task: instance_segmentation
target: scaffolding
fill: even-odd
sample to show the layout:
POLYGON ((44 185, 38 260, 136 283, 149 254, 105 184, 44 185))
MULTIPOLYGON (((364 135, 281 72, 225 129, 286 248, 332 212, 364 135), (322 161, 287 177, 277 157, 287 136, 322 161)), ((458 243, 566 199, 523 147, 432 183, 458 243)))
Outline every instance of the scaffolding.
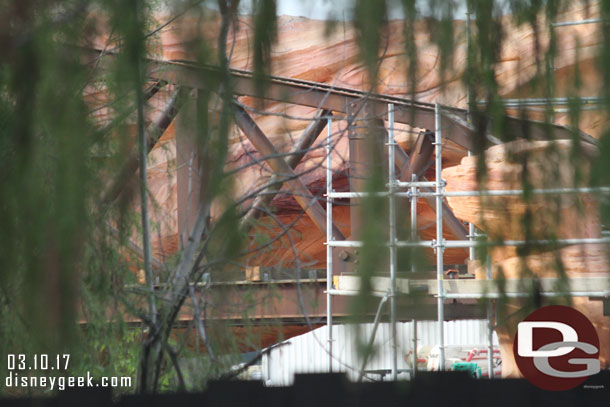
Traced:
MULTIPOLYGON (((527 241, 509 240, 498 242, 475 240, 477 236, 473 225, 469 224, 467 240, 445 240, 443 236, 444 201, 446 197, 487 196, 518 196, 524 192, 517 190, 445 191, 445 184, 441 176, 442 166, 443 140, 451 140, 465 147, 470 156, 468 135, 471 130, 469 114, 466 125, 459 109, 421 103, 386 95, 373 95, 359 91, 288 78, 273 77, 271 81, 274 87, 268 99, 336 112, 348 113, 350 105, 365 99, 374 102, 376 107, 385 108, 389 125, 387 136, 388 160, 388 180, 387 191, 374 193, 356 192, 334 192, 332 186, 332 128, 333 118, 327 118, 326 169, 326 220, 320 211, 311 214, 312 219, 321 217, 323 222, 313 222, 321 229, 326 230, 327 260, 326 281, 329 369, 333 371, 333 296, 351 294, 333 287, 333 247, 362 247, 362 241, 336 240, 332 213, 333 199, 350 199, 370 196, 387 197, 389 209, 389 233, 386 245, 389 251, 389 287, 382 295, 375 321, 379 323, 382 306, 389 301, 393 348, 392 378, 397 379, 396 328, 396 296, 402 293, 402 287, 397 278, 397 249, 403 247, 432 248, 436 253, 436 272, 435 291, 430 294, 436 297, 437 318, 440 341, 440 370, 445 366, 444 316, 446 299, 492 299, 499 298, 497 293, 482 290, 478 292, 448 292, 444 280, 443 252, 449 248, 469 248, 469 259, 474 259, 475 248, 479 246, 507 245, 518 246, 529 244, 547 245, 552 244, 610 244, 610 237, 527 241), (409 123, 404 112, 410 109, 419 110, 419 126, 434 127, 434 141, 436 180, 432 181, 418 180, 415 174, 409 182, 397 181, 394 170, 396 149, 394 121, 395 112, 400 112, 395 119, 401 123, 409 123), (417 210, 418 198, 434 199, 436 211, 436 238, 432 240, 419 240, 417 234, 417 210), (408 241, 397 240, 396 199, 410 199, 411 217, 411 235, 408 241), (443 133, 443 116, 459 128, 453 139, 450 132, 443 133), (427 119, 433 114, 434 125, 427 119)), ((147 64, 165 69, 152 69, 149 78, 167 83, 176 83, 187 88, 206 89, 210 85, 201 82, 199 72, 217 72, 213 69, 183 62, 151 61, 147 64)), ((273 146, 241 108, 245 134, 259 141, 264 156, 279 157, 273 146)), ((572 101, 567 98, 505 100, 505 107, 568 106, 572 101)), ((237 95, 258 97, 253 91, 253 76, 248 71, 230 70, 237 95)), ((528 191, 536 194, 610 194, 610 188, 557 188, 528 191)), ((594 290, 585 285, 583 289, 573 290, 568 293, 542 292, 544 296, 564 295, 610 297, 610 290, 594 290)), ((493 351, 491 302, 487 310, 490 364, 493 351)), ((315 198, 301 186, 294 189, 302 196, 304 211, 315 198)), ((579 101, 586 108, 595 108, 606 101, 586 96, 579 101)), ((579 22, 551 23, 554 28, 572 25, 603 22, 604 20, 592 19, 579 22)), ((413 374, 417 365, 417 329, 413 330, 413 374)), ((108 58, 115 57, 113 53, 90 50, 95 57, 96 64, 101 53, 108 58)), ((293 174, 289 167, 283 164, 276 172, 286 174, 293 174)), ((179 211, 183 207, 180 196, 191 196, 180 192, 188 188, 178 188, 179 211)), ((486 258, 486 279, 491 280, 491 265, 486 258)), ((517 298, 524 293, 513 292, 507 296, 517 298)), ((184 205, 188 208, 189 199, 183 199, 184 205)), ((489 368, 491 378, 494 371, 489 368)), ((178 222, 182 225, 189 222, 178 222)))
MULTIPOLYGON (((382 297, 375 320, 375 326, 379 321, 379 311, 389 296, 390 302, 390 319, 392 326, 393 355, 392 376, 393 380, 397 379, 396 328, 396 248, 401 247, 432 247, 436 253, 436 277, 437 317, 440 342, 439 347, 439 369, 444 370, 445 362, 444 327, 444 299, 489 299, 487 306, 488 336, 488 365, 489 379, 493 378, 493 348, 492 299, 499 298, 499 293, 482 292, 445 294, 443 280, 444 275, 443 256, 445 248, 469 248, 469 260, 475 260, 474 248, 485 245, 520 246, 528 244, 546 245, 555 244, 565 245, 582 244, 609 244, 610 237, 524 241, 520 240, 506 240, 501 242, 475 241, 476 234, 474 224, 468 223, 468 241, 446 241, 443 237, 443 217, 442 204, 446 197, 494 196, 494 197, 523 195, 523 190, 444 191, 445 184, 441 177, 442 165, 442 122, 443 108, 437 103, 434 110, 435 118, 435 168, 436 178, 435 182, 417 181, 414 174, 411 182, 400 182, 395 179, 394 160, 396 142, 394 138, 394 104, 388 104, 388 191, 371 195, 378 196, 387 196, 389 204, 389 231, 390 283, 388 293, 382 297), (416 232, 417 218, 417 197, 434 197, 436 204, 436 239, 429 241, 418 241, 416 232), (411 241, 397 241, 396 236, 395 198, 406 198, 411 200, 411 241), (421 187, 433 187, 435 192, 420 192, 421 187), (396 192, 400 188, 408 188, 407 192, 396 192)), ((361 247, 363 242, 355 241, 334 241, 329 233, 327 237, 327 258, 330 262, 327 271, 328 285, 327 296, 329 333, 332 332, 332 295, 344 295, 345 293, 332 288, 332 247, 361 247)), ((506 108, 529 108, 548 105, 553 106, 553 112, 565 112, 566 108, 558 109, 554 106, 568 106, 574 101, 569 98, 504 99, 503 103, 506 108)), ((366 193, 359 192, 337 193, 332 190, 331 132, 329 119, 327 162, 327 205, 332 205, 332 199, 365 197, 366 193)), ((534 189, 530 192, 537 195, 558 194, 595 194, 606 195, 610 194, 610 187, 598 187, 596 188, 562 188, 534 189)), ((591 288, 559 293, 548 290, 540 294, 544 296, 586 296, 609 299, 608 280, 601 283, 607 289, 591 288)), ((597 97, 578 97, 578 102, 584 110, 599 109, 606 101, 597 97)), ((551 28, 607 22, 602 19, 588 19, 579 21, 551 22, 551 28)), ((417 368, 417 325, 414 319, 413 348, 413 375, 417 368)), ((486 279, 492 280, 490 256, 485 261, 486 279)), ((524 297, 525 293, 514 292, 502 294, 514 298, 524 297)), ((467 31, 468 48, 470 45, 470 12, 468 12, 467 31)), ((332 336, 329 336, 329 359, 332 364, 332 336)), ((332 224, 332 208, 327 211, 328 225, 332 224)), ((469 92, 467 101, 470 108, 471 96, 469 92)), ((362 367, 362 374, 365 368, 366 360, 362 367)), ((468 111, 468 122, 470 122, 470 111, 468 111)), ((472 151, 467 151, 469 157, 472 151)))
MULTIPOLYGON (((389 250, 389 276, 390 284, 382 298, 375 320, 375 325, 379 324, 379 314, 382 306, 389 298, 390 306, 390 322, 392 326, 392 379, 397 380, 396 325, 396 298, 401 292, 397 287, 397 277, 396 250, 401 247, 425 247, 434 249, 436 253, 436 287, 437 315, 439 343, 439 369, 444 371, 445 365, 444 314, 445 299, 489 299, 487 311, 488 327, 488 354, 489 378, 493 377, 492 307, 491 300, 499 298, 499 294, 489 291, 489 285, 484 290, 446 293, 444 279, 444 251, 448 248, 467 248, 472 249, 483 246, 501 246, 544 245, 605 244, 610 243, 610 237, 545 240, 506 240, 499 242, 475 240, 475 233, 470 233, 469 240, 446 240, 443 236, 443 213, 442 206, 446 197, 485 196, 518 196, 524 193, 519 190, 445 191, 445 182, 442 178, 443 131, 442 125, 443 106, 435 104, 435 133, 434 140, 435 156, 434 160, 436 177, 435 181, 422 181, 400 182, 395 179, 395 153, 396 141, 394 135, 394 104, 387 104, 388 125, 387 133, 388 163, 388 191, 370 193, 362 192, 335 192, 332 187, 332 119, 328 119, 326 170, 327 225, 332 225, 332 200, 342 198, 387 197, 389 208, 389 233, 388 240, 385 244, 389 250), (434 197, 436 205, 436 238, 432 240, 417 240, 416 229, 417 198, 427 196, 434 197), (408 198, 411 202, 412 235, 410 241, 401 241, 397 239, 395 198, 408 198), (422 187, 433 187, 435 192, 421 192, 422 187), (403 192, 399 191, 401 187, 409 190, 403 192)), ((332 371, 332 295, 351 295, 355 293, 333 288, 333 275, 332 250, 338 247, 363 247, 363 241, 346 240, 340 241, 334 240, 330 227, 327 227, 327 310, 329 365, 332 371)), ((597 187, 595 188, 569 188, 533 189, 533 194, 610 194, 610 187, 597 187)), ((556 293, 551 289, 541 292, 542 296, 587 296, 599 298, 610 298, 610 290, 585 288, 574 291, 556 293)), ((486 279, 491 283, 491 266, 489 256, 486 260, 486 279)), ((505 296, 515 298, 525 297, 528 293, 510 292, 505 296)), ((414 334, 414 354, 416 354, 416 328, 414 334)), ((416 362, 412 366, 415 371, 416 362)))

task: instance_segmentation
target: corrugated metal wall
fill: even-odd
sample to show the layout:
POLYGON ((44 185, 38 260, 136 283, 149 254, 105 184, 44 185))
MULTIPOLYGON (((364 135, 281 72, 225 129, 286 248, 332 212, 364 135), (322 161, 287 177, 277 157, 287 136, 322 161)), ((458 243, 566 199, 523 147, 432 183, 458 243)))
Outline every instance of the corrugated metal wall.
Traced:
MULTIPOLYGON (((289 385, 293 383, 295 373, 328 372, 327 326, 287 340, 286 344, 275 349, 263 356, 262 365, 263 380, 269 385, 289 385)), ((374 324, 363 324, 359 325, 333 325, 334 344, 333 349, 333 371, 345 372, 351 380, 357 380, 362 361, 357 352, 357 340, 365 344, 369 341, 374 324)), ((487 343, 487 322, 483 320, 445 321, 445 345, 482 345, 487 343)), ((374 352, 369 358, 366 368, 368 372, 378 370, 383 371, 391 369, 391 324, 382 322, 378 328, 374 345, 374 352)), ((413 322, 397 323, 398 355, 398 370, 410 368, 403 357, 413 349, 413 322)), ((438 330, 436 321, 419 321, 417 327, 418 347, 438 345, 438 330)), ((371 378, 379 380, 380 376, 372 373, 371 378)), ((494 332, 494 343, 497 347, 497 338, 494 332)), ((405 372, 401 377, 409 377, 405 372)))

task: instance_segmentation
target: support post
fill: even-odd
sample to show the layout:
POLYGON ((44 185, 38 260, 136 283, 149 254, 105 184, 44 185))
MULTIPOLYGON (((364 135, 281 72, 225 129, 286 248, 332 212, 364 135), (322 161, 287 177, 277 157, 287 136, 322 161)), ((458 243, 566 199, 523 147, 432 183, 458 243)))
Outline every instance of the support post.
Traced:
MULTIPOLYGON (((384 147, 387 138, 384 122, 376 114, 379 108, 387 109, 385 104, 374 103, 365 99, 362 101, 349 103, 345 109, 348 116, 349 170, 349 184, 350 192, 366 193, 371 174, 375 168, 385 172, 384 164, 386 159, 386 151, 384 147)), ((350 197, 350 240, 357 241, 361 240, 362 236, 361 230, 364 217, 362 211, 362 197, 350 197)), ((358 249, 344 249, 335 252, 335 273, 354 272, 358 261, 358 249)))
MULTIPOLYGON (((475 239, 475 227, 473 223, 468 223, 468 240, 472 240, 471 241, 475 239)), ((474 261, 476 257, 475 248, 474 246, 469 248, 469 259, 470 261, 474 261)), ((468 157, 472 156, 472 154, 470 150, 468 152, 468 157)))
POLYGON ((332 331, 333 327, 332 312, 332 296, 331 291, 333 287, 333 249, 329 242, 333 240, 332 231, 332 198, 329 196, 332 191, 332 128, 332 119, 328 117, 327 122, 326 167, 326 185, 327 195, 326 218, 326 235, 327 245, 326 249, 327 259, 327 309, 327 329, 328 351, 328 356, 329 372, 333 372, 333 336, 332 331))
MULTIPOLYGON (((487 305, 487 313, 488 343, 488 379, 494 379, 493 362, 493 329, 492 300, 488 298, 487 305)), ((491 267, 491 259, 489 254, 486 259, 486 278, 490 281, 492 278, 491 267)))
POLYGON ((435 159, 436 179, 436 244, 437 270, 437 288, 438 292, 437 305, 439 342, 439 371, 445 371, 445 354, 444 331, 444 301, 443 272, 444 268, 443 259, 444 246, 442 209, 444 186, 441 178, 442 168, 442 142, 441 113, 440 104, 435 104, 435 151, 436 155, 435 159))
MULTIPOLYGON (((414 242, 418 240, 417 227, 417 188, 414 184, 411 188, 411 226, 411 240, 414 242)), ((413 340, 412 363, 412 370, 411 379, 415 377, 417 370, 417 362, 418 358, 417 351, 417 320, 413 318, 413 335, 412 342, 413 340)), ((410 262, 411 260, 411 271, 416 273, 415 251, 415 247, 411 251, 410 262)), ((417 181, 417 176, 412 173, 412 182, 417 181)))
MULTIPOLYGON (((411 220, 410 225, 411 231, 410 229, 411 241, 415 243, 418 239, 417 228, 417 201, 418 189, 416 185, 412 185, 410 190, 411 194, 411 198, 410 207, 411 211, 410 216, 411 220)), ((411 252, 411 271, 416 273, 415 254, 414 256, 415 250, 414 248, 411 252)), ((414 174, 412 174, 411 182, 416 182, 418 177, 414 174)))
POLYGON ((188 245, 186 240, 191 234, 200 203, 200 184, 201 180, 200 169, 200 148, 197 135, 198 129, 197 123, 199 111, 198 107, 202 91, 193 90, 185 96, 185 104, 176 118, 176 166, 177 178, 178 234, 181 249, 184 249, 188 245))
MULTIPOLYGON (((361 112, 357 113, 358 109, 354 102, 348 109, 348 120, 352 122, 348 132, 349 154, 349 187, 351 192, 364 192, 366 189, 366 177, 370 168, 366 146, 366 129, 357 129, 356 114, 365 115, 366 106, 361 107, 361 112)), ((350 201, 350 240, 360 240, 361 236, 360 232, 362 223, 361 199, 353 197, 350 201)), ((363 125, 364 121, 359 124, 363 125)))
MULTIPOLYGON (((385 141, 386 136, 383 121, 375 115, 376 105, 371 102, 367 102, 360 107, 356 102, 349 105, 348 114, 349 129, 348 133, 349 145, 349 183, 351 192, 366 192, 369 180, 375 166, 384 172, 382 164, 385 160, 385 150, 381 147, 385 141)), ((351 198, 350 203, 350 214, 351 240, 360 240, 362 236, 361 230, 363 220, 361 198, 351 198)))
MULTIPOLYGON (((155 287, 152 270, 152 253, 150 233, 150 221, 148 211, 147 163, 148 148, 147 147, 147 135, 145 130, 144 105, 143 95, 138 86, 137 93, 137 122, 138 140, 140 183, 140 202, 141 206, 140 210, 142 226, 142 242, 144 266, 146 285, 149 291, 148 295, 150 318, 152 326, 156 328, 157 320, 157 311, 154 290, 155 287)), ((138 64, 138 79, 141 80, 141 75, 140 64, 138 64)))
POLYGON ((395 151, 394 128, 394 105, 390 103, 388 106, 388 120, 389 124, 388 135, 388 164, 389 186, 389 229, 390 273, 391 284, 390 291, 390 313, 392 337, 392 377, 395 382, 397 379, 397 338, 396 315, 396 269, 397 265, 396 240, 396 220, 395 199, 394 194, 396 178, 395 173, 395 151))
POLYGON ((412 379, 416 376, 417 372, 418 355, 417 346, 417 325, 418 323, 416 319, 413 319, 413 336, 412 338, 413 342, 412 363, 412 370, 411 377, 412 379))
MULTIPOLYGON (((471 73, 470 66, 471 40, 471 16, 470 3, 467 4, 468 9, 466 13, 467 17, 466 27, 467 31, 466 37, 467 43, 467 72, 471 73)), ((471 110, 472 96, 472 92, 470 82, 469 80, 467 86, 467 121, 470 126, 472 123, 472 114, 471 110)), ((475 233, 475 228, 473 223, 468 223, 468 239, 473 241, 475 233)), ((469 250, 469 260, 471 261, 475 260, 475 248, 471 247, 469 250)), ((468 157, 473 156, 470 148, 467 153, 468 157)))
MULTIPOLYGON (((555 76, 554 78, 555 72, 554 53, 552 48, 557 46, 556 45, 555 23, 554 18, 548 23, 548 28, 550 32, 549 39, 549 52, 552 57, 549 57, 547 63, 548 65, 549 75, 546 76, 549 80, 548 87, 548 91, 549 97, 552 101, 555 93, 555 76)), ((550 115, 549 120, 550 124, 555 122, 555 111, 552 107, 548 110, 550 115)))

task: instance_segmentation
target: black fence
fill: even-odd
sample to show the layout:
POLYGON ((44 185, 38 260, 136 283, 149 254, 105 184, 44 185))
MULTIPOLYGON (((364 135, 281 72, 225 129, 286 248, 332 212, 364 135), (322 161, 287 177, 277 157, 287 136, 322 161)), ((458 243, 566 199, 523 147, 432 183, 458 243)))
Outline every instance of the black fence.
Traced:
POLYGON ((203 407, 207 406, 268 407, 336 407, 340 406, 359 407, 420 406, 509 407, 610 406, 610 371, 605 371, 591 377, 582 385, 572 390, 561 392, 551 392, 540 390, 525 380, 476 380, 461 372, 433 373, 421 373, 411 382, 350 383, 342 374, 296 375, 293 387, 266 387, 260 382, 236 381, 211 382, 204 393, 196 393, 123 396, 117 400, 113 399, 111 392, 94 390, 65 391, 52 398, 0 399, 0 406, 39 407, 100 407, 104 406, 121 407, 203 407))

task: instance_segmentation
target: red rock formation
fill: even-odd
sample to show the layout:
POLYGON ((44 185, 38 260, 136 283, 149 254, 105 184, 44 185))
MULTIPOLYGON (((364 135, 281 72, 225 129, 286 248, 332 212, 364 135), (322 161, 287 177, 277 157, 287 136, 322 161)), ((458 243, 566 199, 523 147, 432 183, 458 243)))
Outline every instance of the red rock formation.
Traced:
MULTIPOLYGON (((349 26, 341 27, 325 38, 326 22, 283 16, 278 19, 278 42, 275 46, 272 61, 272 72, 276 75, 318 81, 339 86, 366 89, 365 70, 357 58, 358 51, 353 29, 349 26)), ((152 194, 158 202, 153 206, 153 223, 159 226, 160 230, 154 243, 155 255, 159 257, 175 251, 178 246, 175 185, 175 131, 172 125, 151 155, 151 171, 149 185, 152 194)), ((456 35, 455 65, 444 80, 442 88, 437 64, 438 50, 430 43, 425 24, 421 22, 416 25, 416 41, 418 48, 418 68, 416 98, 422 101, 439 102, 454 106, 465 106, 465 92, 460 76, 465 66, 465 38, 456 35)), ((576 61, 581 71, 583 84, 582 95, 594 95, 601 78, 593 66, 592 57, 599 42, 594 26, 577 26, 558 29, 560 52, 555 63, 559 96, 568 91, 570 80, 564 80, 575 68, 574 44, 577 39, 582 49, 576 61)), ((535 72, 534 39, 531 29, 527 26, 515 27, 508 24, 501 61, 496 68, 502 95, 510 96, 527 96, 528 82, 535 72)), ((202 34, 213 39, 218 27, 218 20, 212 16, 202 24, 186 15, 160 31, 153 54, 164 59, 195 59, 191 40, 202 34)), ((287 117, 313 117, 314 109, 305 107, 270 103, 265 106, 265 112, 273 115, 254 115, 255 121, 281 151, 288 151, 306 125, 306 121, 291 119, 287 117)), ((393 20, 388 27, 389 39, 387 51, 381 58, 380 79, 377 92, 406 96, 409 88, 406 78, 406 65, 403 57, 402 22, 393 20)), ((228 46, 232 50, 231 65, 236 68, 252 69, 251 49, 252 29, 248 19, 240 17, 238 31, 230 34, 228 46)), ((235 180, 235 196, 242 196, 255 189, 271 171, 264 165, 256 165, 239 173, 235 180)), ((231 169, 246 164, 250 159, 243 153, 255 150, 240 131, 235 130, 232 137, 227 168, 231 169)), ((346 169, 347 149, 346 139, 338 142, 333 164, 335 172, 346 169)), ((305 157, 297 172, 305 172, 319 165, 323 154, 322 149, 318 148, 305 157)), ((456 165, 465 154, 464 150, 448 142, 445 151, 445 166, 456 165)), ((587 113, 581 117, 581 129, 596 134, 602 122, 599 115, 587 113)), ((324 170, 322 166, 303 175, 304 182, 314 189, 323 184, 324 170)), ((274 201, 278 215, 295 208, 294 201, 284 195, 274 201)), ((571 10, 559 16, 558 20, 577 19, 585 15, 585 8, 574 5, 571 10)), ((404 125, 396 135, 408 152, 413 136, 404 125)), ((318 259, 318 267, 324 267, 320 249, 306 249, 305 257, 318 259)), ((168 92, 163 92, 152 100, 153 113, 161 109, 168 92)), ((420 225, 433 218, 425 203, 421 207, 420 225)), ((463 250, 445 261, 456 264, 463 258, 463 250)), ((302 219, 302 227, 317 233, 314 226, 306 219, 302 219)), ((333 132, 339 134, 345 127, 344 122, 335 122, 333 132)), ((558 123, 568 123, 567 114, 557 114, 558 123)), ((463 22, 455 21, 455 32, 463 32, 463 22)), ((434 232, 433 228, 421 232, 424 238, 430 238, 434 232)), ((250 98, 241 98, 241 102, 255 106, 250 98)), ((98 46, 104 45, 105 37, 100 36, 98 46)), ((100 110, 100 121, 109 112, 100 110)), ((595 16, 596 10, 592 8, 587 16, 595 16)), ((159 24, 168 18, 159 16, 159 24)), ((433 172, 426 175, 433 179, 433 172)), ((271 261, 260 258, 263 263, 271 261)))
MULTIPOLYGON (((571 157, 571 141, 564 140, 553 143, 543 141, 533 142, 518 141, 489 148, 485 153, 486 171, 484 183, 480 185, 477 179, 477 156, 463 158, 460 165, 443 169, 442 178, 447 181, 446 191, 509 190, 521 190, 525 181, 533 188, 568 188, 588 185, 589 169, 592 160, 596 155, 597 148, 589 144, 581 144, 582 155, 576 160, 571 157), (522 165, 527 159, 527 166, 522 165)), ((526 201, 522 196, 502 197, 449 197, 448 201, 458 218, 475 224, 478 228, 486 231, 492 238, 521 239, 525 236, 524 217, 528 211, 533 214, 530 231, 532 238, 598 237, 600 233, 600 221, 596 204, 590 195, 537 195, 526 201)))
MULTIPOLYGON (((532 214, 530 236, 534 239, 594 237, 600 237, 600 223, 598 206, 593 196, 585 195, 542 196, 538 195, 526 204, 521 197, 458 197, 448 198, 449 203, 458 218, 475 223, 478 228, 495 238, 521 240, 526 237, 522 219, 528 209, 532 214)), ((490 190, 522 189, 523 158, 527 157, 528 180, 533 188, 557 188, 587 185, 584 181, 588 176, 591 160, 596 154, 596 147, 583 145, 581 162, 579 167, 581 179, 577 177, 570 154, 571 148, 570 142, 527 142, 521 141, 492 147, 486 151, 485 158, 487 166, 486 188, 490 190)), ((501 248, 491 252, 494 278, 501 269, 505 278, 518 278, 534 274, 539 277, 556 277, 561 275, 559 270, 563 270, 568 277, 605 273, 610 271, 606 246, 594 245, 576 245, 552 251, 539 252, 523 257, 518 257, 514 248, 501 248)), ((518 322, 527 316, 522 313, 526 303, 512 299, 501 312, 509 316, 506 320, 498 321, 498 333, 503 363, 503 376, 516 376, 520 374, 513 357, 513 341, 518 322)), ((610 317, 603 316, 602 303, 584 298, 572 298, 572 305, 588 317, 595 326, 601 341, 600 362, 607 367, 610 363, 610 317)), ((476 157, 465 157, 460 165, 443 170, 443 177, 447 182, 447 191, 470 191, 481 189, 476 180, 476 157)))
MULTIPOLYGON (((273 47, 271 70, 274 75, 310 80, 345 87, 367 90, 365 67, 357 60, 358 49, 353 28, 343 25, 326 37, 326 22, 283 16, 278 19, 278 43, 273 47)), ((155 256, 163 258, 178 250, 175 157, 175 127, 171 126, 150 155, 149 186, 154 201, 151 206, 155 256)), ((431 43, 424 22, 417 22, 415 39, 418 49, 416 99, 465 108, 466 94, 461 77, 465 66, 466 44, 463 21, 456 21, 454 63, 444 79, 440 77, 438 66, 438 49, 431 43)), ((573 92, 573 74, 578 67, 582 84, 579 93, 584 96, 596 95, 602 80, 593 60, 601 41, 595 25, 585 25, 557 29, 558 54, 555 62, 556 96, 565 96, 573 92)), ((495 67, 501 95, 508 97, 540 96, 532 92, 531 81, 536 73, 535 38, 530 26, 514 27, 507 20, 501 58, 495 67)), ((525 209, 519 199, 490 200, 483 209, 471 198, 454 198, 449 201, 460 218, 477 224, 481 229, 507 237, 521 238, 523 231, 518 219, 525 209)), ((533 224, 536 235, 545 234, 555 223, 558 236, 599 236, 599 223, 594 211, 595 205, 588 197, 563 200, 559 205, 559 222, 546 214, 545 201, 535 200, 531 204, 537 215, 545 214, 533 224), (580 222, 581 215, 574 209, 576 204, 583 205, 586 222, 580 222)), ((218 31, 218 20, 213 15, 202 23, 191 17, 183 16, 159 32, 152 54, 157 58, 195 60, 194 40, 202 34, 213 40, 218 31)), ((302 263, 312 267, 325 267, 324 237, 306 217, 299 217, 297 204, 287 194, 280 194, 273 202, 278 220, 287 226, 296 221, 291 235, 302 263)), ((254 119, 280 152, 288 151, 308 123, 290 117, 313 117, 315 110, 307 107, 267 103, 264 114, 253 114, 254 119)), ((407 79, 401 21, 391 21, 387 31, 387 49, 380 59, 380 76, 376 92, 407 97, 410 86, 407 79)), ((449 181, 448 190, 476 190, 474 158, 463 158, 466 151, 448 142, 445 147, 443 177, 449 181)), ((489 151, 488 189, 519 187, 520 166, 503 160, 504 146, 489 151)), ((231 67, 252 70, 251 41, 253 34, 249 18, 239 17, 239 30, 230 33, 227 46, 231 51, 231 67)), ((318 140, 316 149, 309 153, 297 169, 306 185, 317 194, 323 189, 324 179, 322 140, 318 140)), ((263 162, 241 170, 235 180, 234 195, 239 198, 259 187, 271 173, 263 162)), ((339 190, 346 185, 345 173, 348 150, 344 122, 335 120, 332 131, 340 137, 333 158, 335 187, 339 190)), ((294 263, 295 254, 284 237, 275 243, 272 249, 248 258, 247 263, 264 265, 294 263)), ((227 169, 231 170, 253 162, 249 154, 256 151, 239 130, 234 129, 231 136, 227 169)), ((607 118, 595 112, 588 111, 581 113, 579 127, 595 137, 606 124, 607 118)), ((591 256, 588 248, 580 258, 572 247, 561 250, 561 257, 575 273, 582 273, 591 256)), ((596 4, 587 9, 578 1, 558 17, 558 21, 596 17, 596 4)), ((494 249, 493 261, 514 273, 518 270, 514 249, 494 249)), ((434 238, 433 212, 424 202, 418 206, 419 224, 432 226, 420 232, 422 239, 434 238)), ((599 303, 579 304, 579 310, 587 309, 597 325, 600 337, 608 337, 606 320, 599 319, 599 303)), ((263 218, 254 232, 276 237, 281 229, 273 219, 263 218)), ((336 206, 333 213, 339 227, 349 236, 349 208, 336 206)), ((398 142, 409 152, 414 136, 405 125, 397 131, 398 142)), ((162 108, 169 92, 164 90, 151 101, 153 115, 162 108)), ((104 104, 103 91, 88 89, 88 99, 93 106, 104 104)), ((445 263, 461 263, 464 259, 464 251, 447 250, 445 263)), ((542 274, 541 260, 548 254, 538 254, 527 259, 542 274)), ((95 113, 101 122, 107 121, 113 112, 106 107, 95 113)), ((568 113, 559 112, 555 115, 557 123, 570 124, 568 113)), ((560 168, 560 179, 573 181, 572 175, 565 175, 566 168, 560 168)), ((535 177, 534 186, 548 186, 547 180, 535 177)), ((599 256, 594 255, 596 267, 607 270, 599 256)), ((241 103, 256 107, 252 98, 240 98, 241 103)), ((107 38, 101 34, 97 46, 104 47, 107 38)), ((542 35, 540 44, 543 49, 548 40, 542 35)), ((169 17, 159 16, 159 23, 165 22, 169 17)), ((540 150, 529 147, 532 153, 539 154, 540 150)), ((434 172, 425 174, 434 180, 434 172)), ((505 351, 507 337, 502 337, 505 351)), ((512 357, 504 351, 506 360, 512 357)))

